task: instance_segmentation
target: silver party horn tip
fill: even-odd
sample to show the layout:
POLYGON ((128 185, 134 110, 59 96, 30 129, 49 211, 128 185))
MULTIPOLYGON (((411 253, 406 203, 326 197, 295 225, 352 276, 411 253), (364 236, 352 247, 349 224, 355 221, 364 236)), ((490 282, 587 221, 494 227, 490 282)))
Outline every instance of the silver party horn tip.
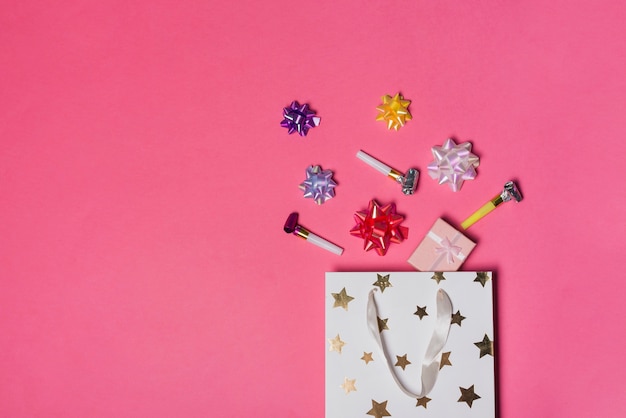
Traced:
POLYGON ((500 195, 503 201, 508 201, 513 199, 517 202, 523 201, 523 197, 517 186, 513 181, 508 181, 510 182, 505 183, 503 192, 500 195))
POLYGON ((492 211, 498 206, 504 202, 512 200, 519 202, 524 199, 518 187, 513 181, 510 181, 505 184, 502 192, 493 198, 461 223, 462 228, 465 230, 492 211))
POLYGON ((419 178, 419 172, 416 168, 411 168, 407 170, 406 174, 404 174, 383 163, 375 158, 362 151, 358 151, 356 155, 357 157, 371 167, 391 178, 401 185, 402 191, 405 195, 413 195, 417 186, 417 182, 419 178))

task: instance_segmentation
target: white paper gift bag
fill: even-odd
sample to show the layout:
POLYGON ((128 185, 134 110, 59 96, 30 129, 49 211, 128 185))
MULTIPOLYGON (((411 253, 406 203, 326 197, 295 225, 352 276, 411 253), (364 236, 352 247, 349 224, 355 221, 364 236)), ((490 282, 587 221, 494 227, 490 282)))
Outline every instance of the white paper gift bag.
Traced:
POLYGON ((360 272, 356 273, 326 273, 326 418, 384 417, 495 418, 494 338, 492 276, 490 272, 360 272))

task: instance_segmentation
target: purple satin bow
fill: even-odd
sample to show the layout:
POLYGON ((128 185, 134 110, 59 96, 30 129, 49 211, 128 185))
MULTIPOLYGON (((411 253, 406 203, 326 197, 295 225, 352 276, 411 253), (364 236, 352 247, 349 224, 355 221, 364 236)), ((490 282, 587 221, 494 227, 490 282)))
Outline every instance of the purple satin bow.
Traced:
POLYGON ((306 136, 309 129, 317 126, 320 124, 321 118, 317 116, 315 112, 310 109, 308 104, 300 105, 297 101, 293 101, 290 106, 283 108, 283 115, 284 118, 281 122, 281 126, 287 128, 289 134, 297 131, 300 136, 306 136))
POLYGON ((318 204, 322 204, 336 195, 334 189, 338 184, 332 179, 333 173, 331 170, 322 170, 319 165, 306 167, 306 178, 304 182, 299 185, 300 189, 304 192, 304 198, 311 198, 318 204))

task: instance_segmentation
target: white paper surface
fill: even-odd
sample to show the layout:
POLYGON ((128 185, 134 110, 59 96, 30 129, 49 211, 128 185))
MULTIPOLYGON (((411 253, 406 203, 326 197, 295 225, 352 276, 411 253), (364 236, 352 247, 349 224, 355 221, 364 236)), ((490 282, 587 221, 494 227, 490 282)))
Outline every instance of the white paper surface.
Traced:
POLYGON ((492 273, 487 273, 489 277, 484 287, 476 280, 477 272, 446 272, 438 285, 431 272, 359 272, 355 273, 327 273, 325 301, 326 319, 326 418, 369 417, 368 413, 372 408, 372 400, 380 403, 387 401, 386 411, 393 417, 424 417, 459 418, 468 417, 495 418, 494 357, 489 354, 480 357, 480 350, 474 343, 481 342, 485 336, 494 341, 493 316, 492 273), (465 316, 460 325, 452 324, 444 352, 450 352, 449 360, 451 365, 442 366, 435 388, 426 396, 430 399, 426 408, 417 405, 417 401, 403 393, 396 385, 372 337, 368 333, 366 323, 367 296, 377 280, 377 274, 388 275, 391 286, 376 295, 379 316, 387 319, 388 329, 381 333, 388 353, 395 364, 396 356, 406 355, 410 363, 405 369, 393 367, 406 389, 419 390, 421 363, 434 326, 436 291, 442 287, 452 299, 453 311, 465 316), (460 387, 466 389, 473 385, 479 399, 473 400, 471 409, 467 402, 458 402, 461 395, 460 387), (343 288, 354 299, 349 301, 347 310, 340 306, 336 307, 333 293, 339 294, 343 288), (329 340, 339 335, 344 343, 341 352, 329 351, 329 340), (346 378, 354 381, 355 391, 346 392, 341 386, 346 378), (418 306, 425 307, 428 314, 421 319, 415 314, 418 306), (361 359, 365 352, 371 352, 374 360, 368 363, 361 359))

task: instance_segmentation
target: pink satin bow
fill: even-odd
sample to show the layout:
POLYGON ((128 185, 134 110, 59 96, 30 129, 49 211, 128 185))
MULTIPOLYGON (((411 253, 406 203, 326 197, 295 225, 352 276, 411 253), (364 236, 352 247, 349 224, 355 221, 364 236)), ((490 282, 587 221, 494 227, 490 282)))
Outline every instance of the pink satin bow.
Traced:
POLYGON ((436 254, 440 255, 441 254, 446 254, 448 264, 454 264, 454 256, 458 257, 461 252, 462 248, 458 246, 454 246, 446 236, 441 242, 442 247, 436 247, 435 250, 436 254))

